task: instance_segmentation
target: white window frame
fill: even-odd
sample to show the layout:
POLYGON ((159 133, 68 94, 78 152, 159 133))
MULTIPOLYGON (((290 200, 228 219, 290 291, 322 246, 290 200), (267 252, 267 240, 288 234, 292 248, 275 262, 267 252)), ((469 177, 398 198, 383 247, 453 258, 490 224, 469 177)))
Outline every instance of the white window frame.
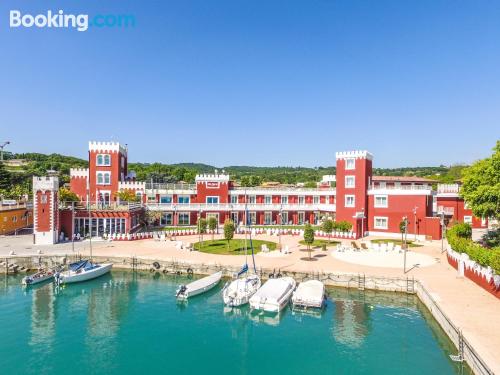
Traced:
POLYGON ((267 211, 265 212, 264 213, 264 225, 271 225, 272 223, 272 213, 271 211, 267 211), (270 220, 267 220, 268 219, 270 220))
POLYGON ((465 224, 466 223, 471 224, 472 226, 473 218, 471 215, 465 215, 463 220, 465 224))
POLYGON ((388 208, 388 195, 374 195, 374 207, 377 208, 388 208), (377 198, 385 198, 385 204, 381 204, 377 203, 377 198))
POLYGON ((251 204, 256 204, 256 196, 254 195, 249 195, 248 198, 248 203, 251 204))
POLYGON ((190 204, 191 202, 191 197, 188 195, 178 195, 177 198, 177 203, 180 204, 190 204), (187 198, 188 200, 188 202, 184 202, 180 203, 179 200, 179 198, 187 198))
POLYGON ((286 195, 282 195, 281 198, 281 204, 288 204, 288 196, 286 195))
POLYGON ((304 211, 299 211, 297 214, 297 223, 298 225, 302 225, 305 224, 306 220, 306 216, 304 211), (302 216, 302 221, 301 219, 302 216))
POLYGON ((219 196, 206 196, 206 204, 215 204, 219 204, 219 196), (210 199, 214 199, 215 197, 216 202, 214 203, 215 202, 211 202, 209 203, 208 200, 210 199))
POLYGON ((349 175, 345 176, 345 188, 355 188, 355 176, 353 175, 349 175), (351 184, 347 182, 351 180, 352 180, 352 184, 351 184))
POLYGON ((231 195, 231 203, 233 204, 237 204, 238 202, 238 195, 231 195))
POLYGON ((344 204, 345 207, 355 207, 355 195, 345 195, 345 199, 344 204), (348 198, 352 198, 352 204, 348 204, 348 198))
POLYGON ((281 211, 281 225, 287 225, 289 220, 288 219, 288 213, 287 211, 283 211, 282 213, 281 211))
POLYGON ((180 225, 190 225, 190 216, 191 216, 189 212, 180 212, 178 213, 177 222, 178 220, 177 224, 180 225), (185 222, 181 223, 180 217, 187 215, 187 223, 185 222))
POLYGON ((305 203, 305 196, 298 196, 298 204, 300 205, 304 205, 305 203))
POLYGON ((264 198, 264 204, 268 204, 266 205, 272 204, 272 196, 270 195, 265 195, 264 198))
POLYGON ((374 229, 378 229, 387 230, 388 228, 388 221, 389 221, 388 217, 376 216, 374 218, 374 229), (377 224, 377 220, 385 220, 385 225, 379 225, 377 224))
POLYGON ((356 160, 355 158, 346 158, 345 161, 345 170, 355 170, 356 160), (352 163, 352 165, 348 165, 351 163, 352 163))
POLYGON ((111 185, 111 172, 107 171, 100 171, 96 172, 96 185, 111 185), (102 182, 99 182, 99 175, 103 176, 102 177, 102 182), (108 180, 106 183, 106 175, 108 180))
POLYGON ((111 166, 111 155, 109 154, 97 154, 96 157, 96 166, 111 166), (102 157, 102 163, 99 163, 99 157, 102 157), (108 159, 107 161, 106 163, 106 159, 108 159))
POLYGON ((313 196, 313 204, 320 204, 320 197, 318 196, 313 196))

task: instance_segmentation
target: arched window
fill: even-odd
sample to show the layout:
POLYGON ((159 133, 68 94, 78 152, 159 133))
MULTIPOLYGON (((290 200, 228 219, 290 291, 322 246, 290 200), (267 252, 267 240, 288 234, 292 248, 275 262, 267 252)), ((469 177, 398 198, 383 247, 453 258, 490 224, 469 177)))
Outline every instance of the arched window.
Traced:
POLYGON ((104 161, 103 159, 103 155, 99 154, 98 156, 97 154, 97 163, 95 164, 99 165, 103 165, 104 161))
POLYGON ((111 164, 110 155, 104 155, 104 164, 108 166, 111 164))
POLYGON ((104 176, 104 184, 110 184, 110 173, 105 173, 104 176))
POLYGON ((103 173, 97 173, 97 184, 103 184, 103 173))

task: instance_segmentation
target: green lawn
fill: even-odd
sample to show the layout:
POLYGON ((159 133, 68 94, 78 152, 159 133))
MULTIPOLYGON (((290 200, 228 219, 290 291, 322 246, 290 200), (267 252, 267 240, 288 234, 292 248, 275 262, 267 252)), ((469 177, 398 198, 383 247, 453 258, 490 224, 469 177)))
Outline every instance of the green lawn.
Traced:
MULTIPOLYGON (((401 245, 404 243, 400 240, 396 239, 374 239, 376 240, 371 240, 371 242, 376 243, 386 243, 391 242, 395 244, 396 245, 401 245)), ((424 245, 418 244, 414 244, 413 241, 409 240, 407 242, 410 248, 411 247, 420 247, 424 245)))
MULTIPOLYGON (((332 240, 328 241, 328 240, 319 239, 315 239, 312 245, 314 247, 322 247, 324 243, 327 246, 334 246, 340 243, 340 241, 332 240)), ((298 242, 302 245, 307 245, 304 240, 302 240, 298 242)))
MULTIPOLYGON (((194 249, 198 251, 207 253, 223 255, 245 255, 245 243, 244 239, 234 239, 229 241, 229 248, 226 240, 222 239, 218 239, 216 240, 209 240, 198 242, 194 244, 194 249)), ((270 250, 276 250, 277 244, 273 242, 260 240, 252 240, 253 247, 254 249, 254 253, 257 253, 261 251, 261 245, 266 244, 270 250)), ((251 254, 250 241, 247 241, 248 253, 251 254)))

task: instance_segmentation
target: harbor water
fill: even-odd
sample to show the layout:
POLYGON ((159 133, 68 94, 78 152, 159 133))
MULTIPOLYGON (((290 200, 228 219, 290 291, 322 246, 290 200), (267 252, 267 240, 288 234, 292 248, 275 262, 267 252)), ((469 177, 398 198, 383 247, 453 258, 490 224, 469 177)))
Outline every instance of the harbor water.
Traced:
POLYGON ((425 308, 415 296, 411 295, 330 288, 327 305, 323 312, 314 314, 293 312, 289 307, 278 316, 251 312, 247 308, 225 309, 220 293, 223 282, 216 289, 179 304, 174 297, 177 286, 189 279, 159 274, 114 271, 107 275, 91 281, 57 288, 51 283, 27 288, 21 287, 21 276, 6 276, 0 280, 0 311, 1 335, 0 346, 0 374, 54 374, 58 373, 85 374, 279 374, 469 374, 470 370, 450 360, 449 354, 456 354, 456 350, 425 308))

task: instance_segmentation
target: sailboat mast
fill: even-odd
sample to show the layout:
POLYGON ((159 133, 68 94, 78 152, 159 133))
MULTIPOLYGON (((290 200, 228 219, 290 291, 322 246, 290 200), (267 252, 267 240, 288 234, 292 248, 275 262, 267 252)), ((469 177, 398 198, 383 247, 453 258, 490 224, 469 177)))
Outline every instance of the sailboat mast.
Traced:
POLYGON ((90 255, 90 260, 92 260, 92 224, 91 211, 90 192, 90 172, 89 175, 87 182, 87 195, 88 211, 89 231, 89 237, 90 255))

